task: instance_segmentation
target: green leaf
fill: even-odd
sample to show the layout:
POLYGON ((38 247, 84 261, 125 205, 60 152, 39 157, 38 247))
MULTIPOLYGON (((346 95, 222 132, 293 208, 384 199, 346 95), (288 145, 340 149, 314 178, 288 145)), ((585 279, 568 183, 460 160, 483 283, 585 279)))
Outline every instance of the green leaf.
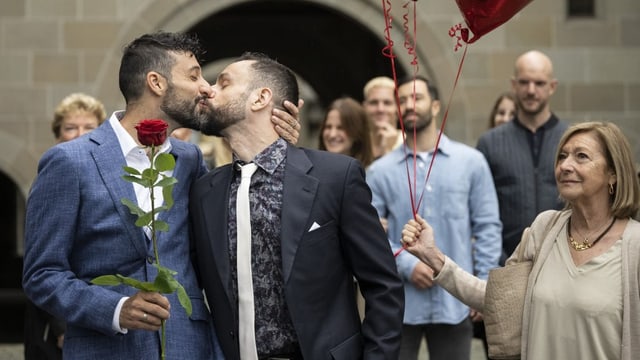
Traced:
POLYGON ((95 285, 110 286, 114 286, 122 284, 122 281, 115 275, 102 275, 104 276, 99 276, 91 280, 90 282, 95 285))
POLYGON ((177 294, 180 303, 185 310, 188 316, 191 316, 192 312, 192 305, 190 299, 183 286, 178 283, 177 294))
POLYGON ((135 223, 136 226, 141 227, 147 226, 150 224, 152 217, 152 213, 150 212, 146 213, 141 214, 143 215, 139 215, 139 216, 135 223))
POLYGON ((172 154, 166 153, 160 153, 155 159, 155 168, 159 171, 166 171, 173 170, 175 167, 175 159, 172 154))
POLYGON ((147 282, 143 282, 135 279, 118 274, 114 275, 106 275, 100 276, 95 278, 90 281, 92 284, 104 286, 114 286, 124 284, 135 288, 139 290, 148 291, 158 291, 155 287, 154 283, 147 282))
POLYGON ((178 281, 172 276, 178 273, 165 267, 158 265, 154 263, 154 265, 158 270, 158 274, 154 282, 155 287, 157 288, 159 292, 167 294, 173 293, 179 285, 178 281))
POLYGON ((119 274, 115 276, 119 277, 122 282, 123 283, 127 285, 135 288, 139 290, 151 292, 152 291, 159 291, 156 286, 155 283, 147 282, 143 282, 139 280, 132 278, 123 276, 119 274))
POLYGON ((148 188, 157 181, 158 177, 158 173, 159 172, 154 169, 148 168, 143 170, 142 174, 142 178, 147 181, 144 186, 148 188))
POLYGON ((114 275, 105 275, 94 278, 90 281, 92 284, 104 286, 114 286, 124 284, 142 291, 151 291, 169 294, 176 292, 180 303, 189 317, 192 313, 192 304, 189 297, 184 288, 174 277, 178 273, 170 269, 154 263, 153 266, 158 269, 158 273, 153 283, 149 282, 145 282, 118 274, 114 275))
POLYGON ((125 205, 129 208, 130 213, 138 216, 139 217, 144 215, 145 213, 140 207, 129 199, 127 198, 121 198, 121 203, 125 205))
POLYGON ((136 183, 139 184, 144 187, 148 187, 149 183, 149 180, 147 179, 142 179, 134 176, 128 175, 123 175, 122 178, 127 181, 132 183, 136 183))
POLYGON ((123 166, 124 171, 132 175, 140 175, 140 172, 136 169, 132 167, 127 166, 123 166))
POLYGON ((156 231, 161 231, 165 232, 169 231, 169 226, 167 222, 160 220, 155 220, 155 227, 156 231))
POLYGON ((154 263, 154 265, 158 270, 158 274, 154 282, 159 292, 166 293, 171 293, 176 292, 180 303, 185 310, 188 316, 191 316, 192 312, 192 305, 190 299, 183 286, 176 280, 174 276, 177 272, 162 266, 158 265, 154 263))
POLYGON ((172 194, 173 189, 174 185, 170 185, 170 186, 163 187, 163 193, 164 205, 166 208, 166 210, 170 209, 173 205, 174 204, 174 200, 172 194))
POLYGON ((158 214, 163 211, 165 211, 169 209, 166 205, 167 204, 162 204, 164 205, 155 208, 156 215, 157 214, 158 214))
POLYGON ((164 187, 162 188, 176 184, 178 182, 176 178, 172 177, 168 177, 163 175, 163 178, 154 185, 154 187, 164 187))
POLYGON ((173 270, 163 266, 159 265, 156 263, 154 263, 153 266, 157 268, 159 273, 166 273, 169 275, 174 276, 172 275, 177 275, 177 272, 173 270))

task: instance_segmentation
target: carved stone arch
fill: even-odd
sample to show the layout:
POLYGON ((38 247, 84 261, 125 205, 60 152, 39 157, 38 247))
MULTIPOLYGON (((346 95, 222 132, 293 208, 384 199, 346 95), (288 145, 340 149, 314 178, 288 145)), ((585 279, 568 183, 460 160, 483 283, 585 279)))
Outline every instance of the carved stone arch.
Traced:
MULTIPOLYGON (((202 66, 211 81, 216 71, 206 67, 216 64, 218 71, 222 60, 238 56, 245 50, 263 51, 276 58, 296 71, 309 91, 306 99, 305 112, 306 126, 317 124, 324 108, 332 99, 346 95, 362 100, 362 87, 370 77, 381 75, 391 76, 391 62, 382 55, 382 48, 386 45, 384 37, 384 16, 381 2, 374 0, 347 1, 331 0, 220 0, 216 1, 202 0, 171 2, 156 0, 148 3, 130 23, 124 25, 117 45, 103 64, 96 83, 98 95, 107 104, 120 104, 120 109, 125 105, 117 88, 118 69, 122 46, 141 34, 158 30, 195 32, 209 51, 202 66)), ((448 100, 455 78, 458 61, 453 53, 453 42, 445 44, 441 33, 449 29, 433 29, 418 7, 417 57, 420 69, 419 73, 428 77, 439 87, 444 101, 448 100)), ((401 3, 393 0, 391 36, 393 40, 397 75, 401 76, 412 70, 410 66, 411 59, 403 47, 401 3)), ((465 103, 454 99, 450 116, 465 119, 465 103)), ((465 90, 459 84, 456 99, 460 99, 465 90)), ((311 146, 302 140, 301 145, 311 146)))

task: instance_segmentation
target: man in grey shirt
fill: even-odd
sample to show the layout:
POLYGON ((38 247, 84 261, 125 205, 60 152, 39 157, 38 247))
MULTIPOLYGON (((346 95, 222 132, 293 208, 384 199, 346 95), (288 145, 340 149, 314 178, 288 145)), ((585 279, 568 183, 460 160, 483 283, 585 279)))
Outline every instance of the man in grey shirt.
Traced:
POLYGON ((502 263, 513 251, 519 242, 523 231, 534 219, 537 214, 545 210, 562 208, 562 204, 559 200, 554 174, 554 156, 560 138, 568 126, 560 120, 550 111, 549 100, 556 90, 558 81, 554 78, 552 62, 546 54, 533 50, 520 55, 515 62, 515 72, 511 82, 516 95, 517 113, 513 121, 493 129, 482 135, 476 148, 484 154, 490 166, 497 192, 500 210, 500 217, 503 224, 503 254, 502 263))

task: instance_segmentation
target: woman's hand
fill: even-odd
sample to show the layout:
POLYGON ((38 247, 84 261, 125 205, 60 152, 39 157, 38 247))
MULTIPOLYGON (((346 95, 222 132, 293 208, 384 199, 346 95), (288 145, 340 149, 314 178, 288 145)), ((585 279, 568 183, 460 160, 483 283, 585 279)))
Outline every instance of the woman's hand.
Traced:
POLYGON ((275 108, 273 110, 271 120, 274 125, 276 131, 280 136, 293 145, 297 144, 300 136, 300 131, 301 127, 299 119, 299 110, 304 106, 304 101, 300 98, 297 106, 288 101, 284 101, 284 107, 288 110, 286 111, 275 108))
POLYGON ((444 254, 436 247, 433 230, 429 224, 416 213, 416 219, 411 219, 403 228, 401 241, 406 250, 414 255, 433 269, 435 275, 437 276, 444 264, 444 254))

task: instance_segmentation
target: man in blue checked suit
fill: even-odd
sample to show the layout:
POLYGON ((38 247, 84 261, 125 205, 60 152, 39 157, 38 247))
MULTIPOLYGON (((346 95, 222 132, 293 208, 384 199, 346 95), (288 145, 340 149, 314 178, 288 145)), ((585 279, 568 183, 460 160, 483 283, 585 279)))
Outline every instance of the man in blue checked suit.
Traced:
POLYGON ((136 219, 120 201, 123 197, 140 203, 145 195, 135 190, 132 184, 122 179, 124 164, 139 169, 148 167, 148 157, 137 141, 135 126, 142 119, 164 119, 169 125, 169 131, 179 127, 199 128, 209 117, 211 87, 203 77, 197 57, 201 53, 197 39, 183 34, 159 32, 138 37, 124 49, 120 70, 120 88, 126 102, 126 110, 116 112, 98 129, 75 140, 57 145, 43 155, 27 204, 23 285, 26 294, 37 305, 68 322, 63 351, 64 359, 160 359, 161 320, 166 320, 166 359, 222 359, 208 311, 189 256, 188 196, 192 183, 206 171, 201 152, 195 145, 170 138, 160 147, 160 151, 170 153, 177 159, 173 175, 178 181, 173 190, 174 206, 158 216, 169 224, 169 232, 159 232, 157 242, 162 265, 177 272, 176 278, 184 287, 191 300, 193 311, 189 318, 174 294, 166 295, 150 292, 139 292, 128 286, 98 286, 90 284, 90 280, 101 275, 118 274, 144 281, 153 281, 155 274, 153 245, 143 230, 134 225, 136 219))

